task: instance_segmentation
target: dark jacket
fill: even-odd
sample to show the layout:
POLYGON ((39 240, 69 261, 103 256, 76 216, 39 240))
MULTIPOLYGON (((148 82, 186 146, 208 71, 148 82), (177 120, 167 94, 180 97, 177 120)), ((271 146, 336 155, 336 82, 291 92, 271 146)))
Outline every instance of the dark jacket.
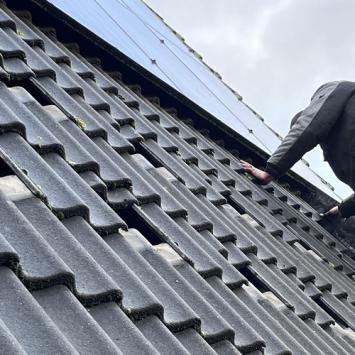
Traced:
MULTIPOLYGON (((355 190, 355 82, 342 81, 326 83, 320 87, 312 97, 310 105, 302 111, 281 144, 270 158, 267 163, 266 171, 276 178, 282 175, 294 165, 304 154, 312 149, 318 144, 322 147, 325 159, 329 164, 338 178, 355 190)), ((344 217, 348 217, 355 214, 355 196, 353 195, 339 205, 340 214, 344 217)))

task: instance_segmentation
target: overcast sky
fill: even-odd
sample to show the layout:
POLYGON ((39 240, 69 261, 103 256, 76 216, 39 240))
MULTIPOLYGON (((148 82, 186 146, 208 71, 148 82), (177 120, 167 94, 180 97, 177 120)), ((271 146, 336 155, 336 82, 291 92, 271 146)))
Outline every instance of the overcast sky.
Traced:
POLYGON ((283 134, 287 132, 291 116, 306 106, 314 90, 325 82, 335 80, 355 80, 355 30, 354 25, 355 1, 346 0, 212 0, 146 0, 146 3, 162 16, 164 20, 180 33, 189 45, 202 55, 206 63, 220 73, 225 81, 241 94, 247 103, 283 134))
MULTIPOLYGON (((150 6, 172 27, 183 36, 188 44, 203 56, 205 62, 222 75, 223 80, 243 96, 244 101, 263 116, 268 124, 283 135, 287 134, 291 117, 307 105, 314 91, 324 82, 336 80, 348 80, 355 81, 355 31, 354 27, 355 1, 346 0, 180 0, 143 0, 150 6)), ((344 195, 350 194, 350 189, 338 181, 332 173, 323 176, 337 186, 337 191, 344 195)), ((311 166, 317 171, 323 171, 318 165, 318 158, 311 158, 306 155, 306 159, 311 159, 311 166)), ((319 161, 323 160, 319 149, 319 161)))

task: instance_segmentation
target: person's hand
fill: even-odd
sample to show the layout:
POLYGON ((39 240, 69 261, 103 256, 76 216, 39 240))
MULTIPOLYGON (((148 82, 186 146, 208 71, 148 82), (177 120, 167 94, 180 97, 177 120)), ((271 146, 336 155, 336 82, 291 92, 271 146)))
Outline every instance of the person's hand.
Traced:
POLYGON ((241 160, 240 161, 240 162, 245 172, 249 173, 257 179, 259 183, 263 185, 267 184, 272 180, 272 176, 268 173, 255 167, 251 164, 245 161, 241 160))
POLYGON ((340 214, 338 206, 336 206, 332 208, 328 211, 323 214, 321 214, 321 217, 332 216, 336 215, 340 215, 340 214))

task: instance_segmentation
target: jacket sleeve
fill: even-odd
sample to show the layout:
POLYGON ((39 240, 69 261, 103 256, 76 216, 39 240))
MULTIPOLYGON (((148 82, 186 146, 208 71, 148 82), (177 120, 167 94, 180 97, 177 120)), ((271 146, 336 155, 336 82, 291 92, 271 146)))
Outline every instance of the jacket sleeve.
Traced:
POLYGON ((353 195, 346 199, 341 203, 338 205, 339 211, 342 217, 347 218, 351 217, 351 216, 355 215, 355 196, 353 193, 353 195))
POLYGON ((280 145, 267 162, 266 171, 276 178, 287 172, 304 154, 312 149, 326 137, 342 113, 348 100, 355 92, 355 84, 351 82, 331 82, 320 87, 313 96, 309 106, 305 108, 280 145))

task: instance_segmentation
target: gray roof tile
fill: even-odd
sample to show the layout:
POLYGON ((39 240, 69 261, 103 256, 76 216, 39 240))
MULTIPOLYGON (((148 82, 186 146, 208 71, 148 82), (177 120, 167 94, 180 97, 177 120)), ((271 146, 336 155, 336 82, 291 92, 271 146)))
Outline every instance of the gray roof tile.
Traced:
POLYGON ((42 50, 39 46, 33 47, 33 48, 19 37, 12 29, 7 28, 3 30, 10 39, 24 52, 27 64, 30 69, 34 72, 37 77, 43 76, 47 76, 55 78, 56 77, 56 73, 49 61, 49 64, 41 54, 42 50))
POLYGON ((29 23, 32 19, 31 13, 27 11, 21 11, 14 13, 5 8, 3 9, 6 13, 16 25, 16 30, 20 38, 27 43, 32 47, 38 46, 42 48, 44 47, 43 40, 26 24, 27 20, 29 23))
POLYGON ((43 41, 44 45, 44 49, 47 55, 56 63, 66 63, 70 64, 70 59, 68 55, 60 48, 56 44, 54 40, 51 40, 51 38, 55 39, 55 29, 51 27, 39 29, 30 22, 25 23, 30 27, 33 32, 43 41))
POLYGON ((130 238, 124 238, 119 235, 112 235, 105 237, 106 243, 113 249, 133 272, 143 281, 146 286, 157 298, 164 308, 164 322, 168 327, 169 329, 177 331, 191 327, 199 327, 200 321, 197 315, 175 292, 136 250, 129 244, 130 238))
POLYGON ((78 353, 95 354, 102 353, 116 355, 121 353, 112 341, 104 331, 88 313, 83 306, 65 286, 60 285, 36 291, 32 294, 38 303, 51 319, 52 321, 75 349, 78 353))
POLYGON ((109 303, 103 303, 88 309, 89 313, 110 338, 124 354, 137 354, 158 355, 159 353, 151 343, 138 329, 129 319, 116 303, 111 302, 109 303))
MULTIPOLYGON (((198 354, 215 355, 215 352, 213 350, 204 339, 200 336, 196 330, 190 328, 183 331, 174 334, 179 341, 188 351, 189 354, 198 354)), ((225 342, 231 345, 231 343, 227 341, 225 342)))
MULTIPOLYGON (((254 310, 245 305, 242 301, 235 297, 234 293, 216 278, 209 278, 208 281, 209 285, 228 303, 239 316, 243 319, 268 343, 269 347, 268 352, 278 354, 290 352, 291 354, 288 343, 282 340, 269 328, 269 324, 265 323, 261 320, 254 314, 254 310)), ((301 353, 303 349, 299 346, 298 351, 301 353)))
MULTIPOLYGON (((236 309, 229 304, 210 287, 191 267, 185 263, 183 264, 177 264, 175 267, 180 273, 194 288, 198 293, 210 303, 213 304, 216 311, 228 322, 235 332, 235 337, 234 341, 238 349, 243 352, 247 352, 258 349, 262 349, 264 342, 261 336, 254 331, 245 319, 242 318, 236 309)), ((209 280, 218 280, 218 277, 210 277, 209 280)))
MULTIPOLYGON (((25 107, 21 102, 21 96, 27 95, 27 92, 22 88, 13 88, 9 89, 1 82, 0 89, 0 93, 3 104, 5 110, 9 110, 13 113, 10 117, 18 116, 18 121, 13 121, 9 130, 13 130, 17 131, 35 148, 41 153, 54 152, 58 152, 59 154, 63 154, 64 149, 59 141, 42 122, 25 107), (25 132, 21 129, 17 129, 18 122, 19 120, 25 128, 25 132)), ((4 130, 9 126, 5 124, 4 130)))
MULTIPOLYGON (((241 353, 229 342, 225 341, 221 341, 221 342, 213 344, 212 347, 217 354, 222 355, 240 355, 241 353)), ((257 354, 261 352, 259 351, 255 351, 257 352, 249 352, 249 355, 253 353, 257 354)))
POLYGON ((98 175, 92 171, 84 171, 79 173, 80 177, 100 196, 105 200, 107 200, 107 187, 104 182, 100 179, 98 175))
POLYGON ((156 298, 122 260, 87 223, 86 221, 79 217, 75 217, 64 220, 64 224, 72 234, 81 244, 94 259, 114 281, 123 294, 122 305, 125 311, 130 315, 137 317, 152 314, 162 315, 163 309, 156 298))
POLYGON ((15 31, 16 31, 16 24, 12 18, 2 9, 0 9, 0 27, 3 28, 9 28, 15 31))
POLYGON ((1 278, 0 297, 3 305, 0 309, 0 317, 7 330, 5 338, 6 342, 1 344, 3 349, 9 348, 8 342, 11 342, 12 338, 16 339, 13 346, 18 353, 44 353, 52 352, 54 348, 57 354, 62 354, 75 353, 75 349, 65 337, 59 332, 57 327, 21 282, 11 270, 6 267, 1 267, 0 272, 1 278))
MULTIPOLYGON (((201 335, 210 343, 226 339, 232 340, 234 336, 234 333, 230 326, 226 322, 226 321, 219 317, 214 308, 207 302, 194 290, 193 286, 187 283, 174 268, 174 267, 158 254, 150 245, 145 244, 137 246, 140 253, 149 263, 164 279, 170 286, 198 315, 201 320, 201 335)), ((141 234, 134 232, 139 242, 144 238, 141 234)))
POLYGON ((161 354, 166 354, 171 353, 179 355, 188 355, 189 353, 185 347, 177 340, 159 320, 157 317, 149 317, 136 322, 137 327, 141 332, 151 343, 154 348, 161 354))
POLYGON ((35 76, 34 72, 31 70, 23 60, 17 57, 13 57, 9 58, 5 58, 3 61, 3 67, 11 80, 18 81, 24 80, 35 76))
MULTIPOLYGON (((16 202, 16 206, 22 213, 33 227, 50 246, 60 258, 74 274, 75 278, 74 292, 81 302, 88 305, 98 303, 107 300, 114 300, 119 301, 121 297, 121 293, 113 281, 63 225, 37 197, 16 202)), ((20 253, 20 264, 24 264, 20 253)))
POLYGON ((75 277, 69 267, 62 261, 57 252, 50 246, 17 208, 12 201, 7 200, 4 196, 0 196, 1 204, 1 222, 6 240, 16 252, 20 260, 21 269, 18 271, 23 275, 25 283, 32 289, 36 289, 62 282, 72 288, 75 277))

